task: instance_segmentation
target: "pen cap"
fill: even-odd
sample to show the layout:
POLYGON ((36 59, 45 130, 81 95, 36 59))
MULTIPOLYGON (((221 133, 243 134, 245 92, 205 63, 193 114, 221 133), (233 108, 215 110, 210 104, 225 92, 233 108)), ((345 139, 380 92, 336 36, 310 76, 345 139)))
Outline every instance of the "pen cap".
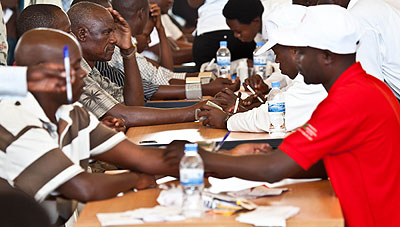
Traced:
POLYGON ((185 153, 197 152, 198 148, 198 145, 196 144, 185 144, 185 153))

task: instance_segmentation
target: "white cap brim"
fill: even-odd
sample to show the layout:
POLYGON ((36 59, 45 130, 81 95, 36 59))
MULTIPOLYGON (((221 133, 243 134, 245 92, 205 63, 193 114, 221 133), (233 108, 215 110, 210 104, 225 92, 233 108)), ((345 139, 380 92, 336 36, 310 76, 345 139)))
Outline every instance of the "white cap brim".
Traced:
POLYGON ((263 54, 269 50, 270 49, 277 44, 277 42, 270 40, 268 41, 259 49, 255 52, 254 53, 255 56, 258 56, 263 54))

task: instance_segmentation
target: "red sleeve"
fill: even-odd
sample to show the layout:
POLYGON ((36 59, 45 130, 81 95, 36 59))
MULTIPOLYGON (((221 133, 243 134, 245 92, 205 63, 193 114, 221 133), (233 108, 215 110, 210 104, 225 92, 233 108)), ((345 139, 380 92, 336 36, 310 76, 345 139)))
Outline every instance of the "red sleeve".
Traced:
POLYGON ((307 123, 285 139, 279 148, 287 154, 303 168, 307 169, 326 155, 336 152, 345 151, 352 146, 351 143, 351 137, 356 129, 358 124, 355 120, 356 117, 352 114, 347 105, 326 99, 320 104, 314 112, 311 118, 307 123))

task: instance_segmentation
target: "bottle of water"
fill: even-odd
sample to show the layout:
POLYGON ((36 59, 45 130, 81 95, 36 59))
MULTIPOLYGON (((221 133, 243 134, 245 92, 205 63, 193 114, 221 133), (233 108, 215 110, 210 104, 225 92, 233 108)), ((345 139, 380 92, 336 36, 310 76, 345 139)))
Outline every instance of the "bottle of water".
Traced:
POLYGON ((200 156, 197 151, 197 144, 185 144, 185 154, 182 158, 180 162, 180 181, 183 188, 182 212, 185 217, 201 217, 203 214, 203 204, 202 195, 204 175, 204 165, 202 160, 200 156))
POLYGON ((268 113, 270 121, 269 132, 272 137, 282 137, 284 136, 286 132, 285 121, 285 98, 283 93, 280 89, 280 82, 273 82, 271 91, 269 92, 268 99, 268 113))
MULTIPOLYGON (((268 79, 266 78, 270 75, 269 74, 267 71, 267 52, 257 56, 253 54, 253 58, 254 74, 256 74, 260 75, 263 80, 268 79)), ((256 48, 253 53, 254 53, 263 46, 264 43, 262 42, 257 42, 256 44, 256 48)))
POLYGON ((220 41, 220 47, 217 52, 216 55, 217 62, 218 68, 218 76, 224 78, 229 78, 230 80, 230 71, 231 59, 231 55, 229 50, 227 47, 227 41, 220 41))

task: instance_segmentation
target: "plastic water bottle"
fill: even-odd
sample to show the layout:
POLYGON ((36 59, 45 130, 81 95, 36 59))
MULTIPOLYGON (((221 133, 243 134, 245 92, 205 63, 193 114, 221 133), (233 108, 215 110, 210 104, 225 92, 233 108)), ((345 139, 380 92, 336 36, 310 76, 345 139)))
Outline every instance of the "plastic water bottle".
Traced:
MULTIPOLYGON (((267 72, 267 52, 257 56, 253 54, 253 59, 254 73, 260 75, 264 80, 268 77, 270 73, 267 72)), ((254 53, 263 46, 264 43, 262 42, 257 42, 256 44, 256 48, 253 53, 254 53)))
POLYGON ((218 68, 218 76, 224 78, 230 78, 230 73, 231 59, 231 55, 229 50, 227 47, 227 41, 220 41, 220 47, 217 52, 216 55, 217 62, 218 68))
POLYGON ((202 195, 204 175, 204 165, 202 160, 200 156, 197 151, 197 144, 185 144, 185 154, 182 158, 180 162, 180 181, 183 188, 182 212, 185 217, 201 217, 203 214, 203 204, 202 195))
POLYGON ((249 76, 248 73, 248 70, 247 61, 240 61, 238 66, 236 70, 237 71, 237 75, 239 78, 242 84, 249 76))
POLYGON ((268 99, 268 113, 270 121, 269 132, 272 137, 282 137, 284 136, 286 132, 285 121, 285 98, 283 93, 280 89, 280 82, 273 82, 271 91, 269 92, 268 99))

